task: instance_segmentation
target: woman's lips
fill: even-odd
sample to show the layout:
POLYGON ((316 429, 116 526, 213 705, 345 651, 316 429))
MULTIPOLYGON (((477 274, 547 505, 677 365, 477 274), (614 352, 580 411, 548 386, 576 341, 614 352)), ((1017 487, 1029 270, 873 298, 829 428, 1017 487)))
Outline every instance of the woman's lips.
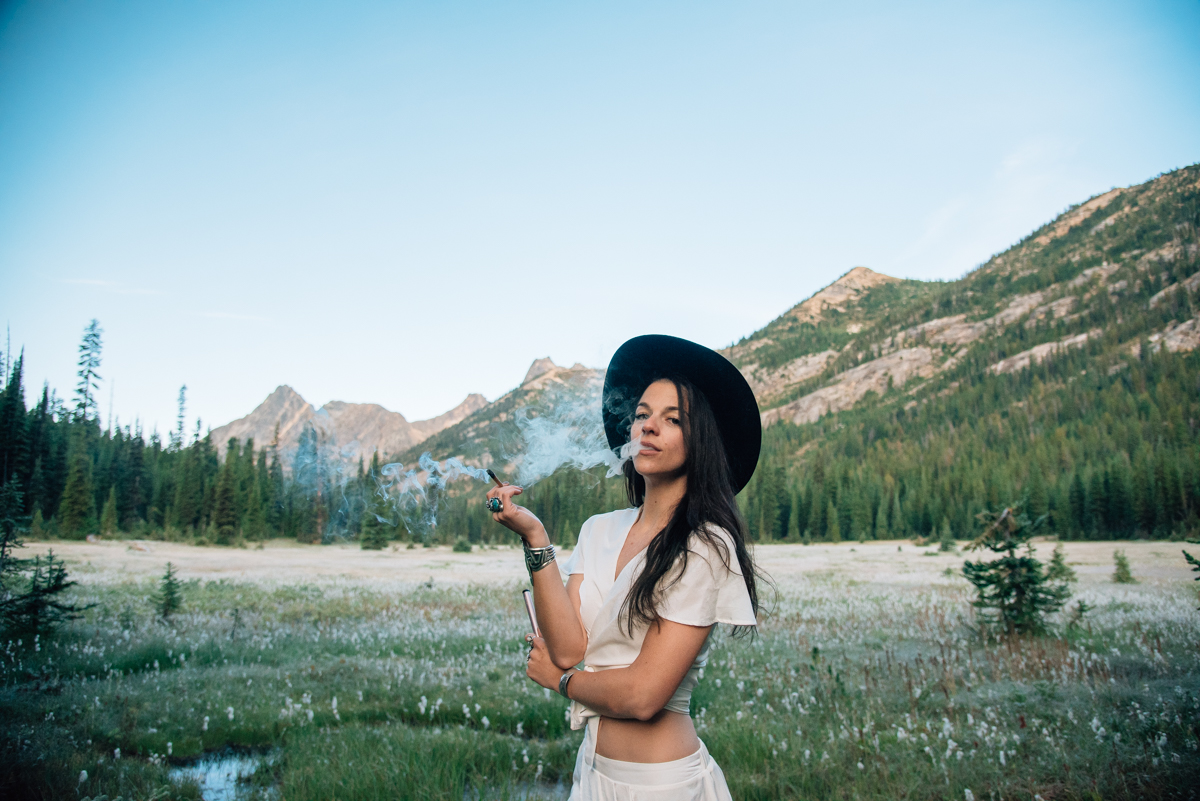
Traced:
POLYGON ((646 443, 642 443, 639 450, 639 455, 647 455, 659 453, 661 449, 646 443))

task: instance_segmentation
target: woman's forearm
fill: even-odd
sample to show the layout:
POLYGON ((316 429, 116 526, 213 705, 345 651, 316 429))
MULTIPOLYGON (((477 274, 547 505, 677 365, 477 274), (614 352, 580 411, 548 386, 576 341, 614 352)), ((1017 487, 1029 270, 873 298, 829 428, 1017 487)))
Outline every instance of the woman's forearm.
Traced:
POLYGON ((533 574, 533 594, 538 623, 554 664, 565 670, 579 663, 583 658, 587 642, 586 636, 567 588, 563 583, 556 562, 551 564, 533 574))
POLYGON ((570 698, 605 717, 627 719, 648 720, 660 711, 668 699, 654 698, 655 693, 647 692, 646 682, 638 680, 633 666, 624 668, 616 668, 593 672, 581 671, 575 673, 570 679, 567 693, 570 698))

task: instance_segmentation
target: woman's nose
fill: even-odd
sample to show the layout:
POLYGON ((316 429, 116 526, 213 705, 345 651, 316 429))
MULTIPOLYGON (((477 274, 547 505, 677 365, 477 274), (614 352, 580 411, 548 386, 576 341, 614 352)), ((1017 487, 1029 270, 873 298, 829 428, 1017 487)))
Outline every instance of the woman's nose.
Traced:
POLYGON ((651 416, 642 421, 642 433, 657 433, 657 422, 655 417, 651 416))

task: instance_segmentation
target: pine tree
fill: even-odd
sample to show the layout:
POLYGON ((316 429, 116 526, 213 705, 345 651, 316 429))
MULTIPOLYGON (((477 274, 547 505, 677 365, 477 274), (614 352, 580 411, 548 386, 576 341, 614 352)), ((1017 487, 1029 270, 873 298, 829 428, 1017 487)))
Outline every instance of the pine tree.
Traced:
POLYGON ((900 537, 904 534, 906 527, 904 522, 899 493, 899 489, 897 489, 893 496, 890 524, 891 530, 895 536, 900 537))
POLYGON ((789 542, 797 542, 800 538, 800 524, 801 502, 800 496, 798 492, 793 492, 791 496, 791 502, 786 534, 786 537, 789 542))
POLYGON ((1069 523, 1069 529, 1072 533, 1077 535, 1086 531, 1086 494, 1080 474, 1076 471, 1069 488, 1068 501, 1070 518, 1069 523))
POLYGON ((0 486, 0 598, 8 596, 12 590, 12 580, 23 571, 26 563, 15 556, 14 551, 24 546, 22 537, 26 532, 26 519, 22 513, 23 499, 15 480, 11 480, 0 486))
POLYGON ((168 561, 164 574, 160 580, 159 591, 156 601, 158 614, 163 618, 167 619, 181 608, 182 602, 182 585, 179 581, 173 564, 168 561))
POLYGON ((62 529, 66 535, 81 538, 96 531, 97 525, 95 498, 90 461, 80 446, 72 460, 59 508, 62 529))
POLYGON ((876 514, 874 535, 876 540, 885 540, 890 538, 888 530, 886 512, 886 499, 880 502, 876 514))
POLYGON ((119 532, 117 509, 116 487, 115 484, 110 487, 109 493, 103 508, 100 521, 100 530, 102 535, 107 536, 112 536, 119 532))
POLYGON ((1112 577, 1113 583, 1127 584, 1138 583, 1132 574, 1130 564, 1123 550, 1115 550, 1113 555, 1115 567, 1112 577))
POLYGON ((1063 548, 1063 544, 1059 542, 1054 549, 1051 561, 1048 566, 1046 574, 1048 581, 1055 583, 1074 582, 1077 580, 1075 572, 1065 561, 1065 553, 1063 548))
POLYGON ((96 394, 101 376, 97 372, 101 362, 102 343, 101 336, 103 332, 96 319, 92 319, 85 329, 83 338, 79 348, 79 355, 77 375, 79 379, 76 389, 76 403, 75 412, 78 419, 85 422, 99 419, 98 403, 96 394))
POLYGON ((1088 486, 1085 513, 1085 531, 1087 536, 1099 538, 1103 536, 1106 531, 1105 510, 1107 496, 1104 490, 1104 478, 1100 470, 1093 470, 1088 486))
POLYGON ((1049 512, 1049 502, 1043 472, 1039 465, 1035 464, 1031 466, 1029 478, 1027 508, 1034 519, 1044 516, 1049 512))
POLYGON ((259 539, 265 536, 266 530, 266 518, 263 499, 261 490, 262 484, 256 476, 250 482, 247 500, 247 509, 243 524, 246 536, 251 539, 259 539))
POLYGON ((1044 518, 1031 522, 1017 507, 1009 507, 998 513, 984 512, 977 516, 983 526, 981 534, 968 546, 969 550, 987 549, 1001 556, 989 562, 965 562, 962 574, 976 587, 977 597, 972 603, 979 611, 984 625, 994 627, 1008 634, 1043 633, 1047 628, 1045 616, 1062 608, 1071 593, 1065 583, 1049 581, 1029 542, 1044 518), (1018 555, 1017 550, 1026 547, 1025 554, 1018 555))
POLYGON ((30 575, 27 589, 22 593, 8 596, 0 601, 0 616, 9 635, 50 635, 60 623, 79 619, 93 604, 82 606, 59 599, 60 594, 77 583, 68 579, 68 574, 64 564, 50 550, 45 557, 38 556, 33 559, 28 568, 30 575))
POLYGON ((238 522, 234 483, 234 467, 227 458, 225 466, 221 469, 217 483, 212 521, 216 529, 216 535, 217 543, 221 545, 229 545, 236 539, 238 522))
POLYGON ((939 541, 939 550, 942 552, 953 552, 956 547, 956 542, 953 536, 950 524, 949 518, 943 515, 939 541))
POLYGON ((1200 560, 1198 560, 1186 551, 1182 551, 1186 562, 1192 566, 1192 571, 1198 574, 1194 578, 1195 581, 1200 581, 1200 560))
POLYGON ((0 396, 0 485, 11 479, 19 480, 28 474, 28 461, 29 457, 26 414, 23 383, 23 368, 24 356, 23 351, 13 365, 5 387, 0 396))
POLYGON ((840 526, 838 519, 838 512, 832 500, 828 502, 827 514, 828 526, 827 540, 830 542, 841 542, 840 526))
POLYGON ((361 548, 365 550, 380 550, 387 546, 387 532, 383 523, 379 520, 380 498, 373 492, 369 498, 368 505, 363 517, 360 539, 361 548))
POLYGON ((805 530, 805 535, 810 542, 814 539, 820 539, 824 533, 822 514, 827 508, 822 485, 817 485, 813 490, 813 495, 811 503, 808 524, 805 530))

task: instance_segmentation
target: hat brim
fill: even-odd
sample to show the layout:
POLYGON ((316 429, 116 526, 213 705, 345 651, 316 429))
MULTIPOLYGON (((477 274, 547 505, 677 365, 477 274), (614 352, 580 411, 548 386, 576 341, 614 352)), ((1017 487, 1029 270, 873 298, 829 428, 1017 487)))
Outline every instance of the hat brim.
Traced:
POLYGON ((611 448, 618 448, 628 441, 631 414, 646 387, 659 378, 676 376, 685 378, 705 395, 714 414, 730 465, 730 480, 735 492, 741 491, 752 477, 758 461, 762 436, 760 413, 753 391, 738 369, 724 357, 709 348, 680 338, 664 335, 644 335, 626 341, 612 357, 604 380, 602 414, 607 440, 611 448))

